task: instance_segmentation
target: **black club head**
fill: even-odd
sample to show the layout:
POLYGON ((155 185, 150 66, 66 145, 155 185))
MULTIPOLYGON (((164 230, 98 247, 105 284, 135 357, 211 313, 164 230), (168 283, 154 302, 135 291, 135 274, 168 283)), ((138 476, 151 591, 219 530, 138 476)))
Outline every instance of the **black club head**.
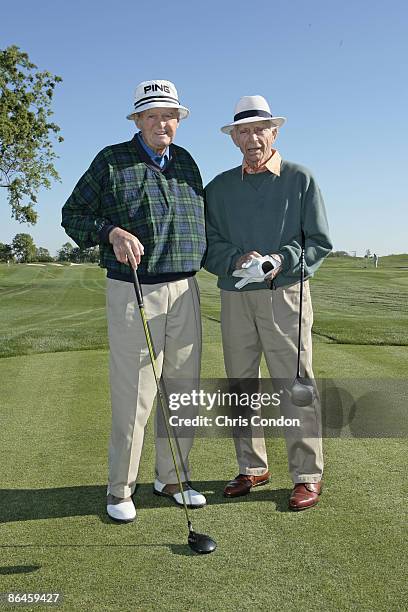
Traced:
POLYGON ((199 554, 208 554, 214 552, 217 546, 216 542, 209 536, 205 534, 196 533, 191 529, 188 536, 188 544, 193 551, 199 554))

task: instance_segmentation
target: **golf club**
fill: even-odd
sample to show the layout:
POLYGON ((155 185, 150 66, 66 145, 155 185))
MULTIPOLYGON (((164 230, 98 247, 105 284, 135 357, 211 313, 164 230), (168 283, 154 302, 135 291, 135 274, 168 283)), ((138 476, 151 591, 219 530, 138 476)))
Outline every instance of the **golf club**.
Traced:
POLYGON ((172 457, 176 473, 183 504, 184 511, 186 516, 189 533, 188 536, 188 546, 195 552, 199 554, 205 554, 213 552, 217 546, 216 542, 209 536, 205 534, 201 534, 194 531, 190 520, 182 483, 178 467, 168 419, 168 404, 165 392, 161 385, 157 371, 156 358, 149 327, 144 310, 143 297, 136 269, 131 268, 133 276, 133 282, 146 339, 158 394, 158 400, 163 416, 172 457))
POLYGON ((298 335, 297 360, 297 373, 291 391, 291 398, 293 404, 299 407, 304 407, 309 405, 313 402, 314 396, 314 387, 306 378, 302 378, 300 374, 300 363, 301 341, 301 328, 302 324, 303 302, 304 270, 304 241, 302 235, 302 241, 300 261, 300 299, 299 312, 298 335))
POLYGON ((274 269, 274 265, 269 261, 267 261, 262 264, 262 269, 265 274, 266 274, 272 270, 274 269))

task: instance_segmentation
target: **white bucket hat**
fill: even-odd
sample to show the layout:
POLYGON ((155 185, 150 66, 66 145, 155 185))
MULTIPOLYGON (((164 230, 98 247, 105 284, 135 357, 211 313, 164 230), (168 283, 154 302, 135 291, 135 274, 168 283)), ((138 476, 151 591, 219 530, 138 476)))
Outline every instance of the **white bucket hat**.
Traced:
POLYGON ((178 109, 179 113, 179 119, 185 119, 189 114, 189 110, 180 105, 177 90, 175 86, 172 82, 165 80, 153 80, 141 82, 136 88, 134 98, 134 109, 127 115, 127 119, 133 119, 134 114, 152 108, 165 107, 178 109))
POLYGON ((270 121, 273 127, 281 127, 286 122, 286 118, 272 116, 269 106, 265 98, 259 95, 253 96, 245 96, 240 99, 235 107, 234 118, 233 122, 221 128, 221 131, 226 134, 230 134, 235 126, 244 123, 260 121, 270 121))

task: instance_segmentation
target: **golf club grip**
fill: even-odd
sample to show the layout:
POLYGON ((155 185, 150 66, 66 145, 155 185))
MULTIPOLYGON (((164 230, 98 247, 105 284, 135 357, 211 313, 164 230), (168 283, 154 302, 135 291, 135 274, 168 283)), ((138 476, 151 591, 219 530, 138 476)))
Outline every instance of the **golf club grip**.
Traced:
POLYGON ((266 274, 272 270, 274 269, 274 265, 269 261, 267 261, 262 264, 262 269, 265 274, 266 274))
POLYGON ((132 269, 133 281, 137 300, 139 308, 144 306, 143 305, 143 297, 137 273, 137 269, 132 269))

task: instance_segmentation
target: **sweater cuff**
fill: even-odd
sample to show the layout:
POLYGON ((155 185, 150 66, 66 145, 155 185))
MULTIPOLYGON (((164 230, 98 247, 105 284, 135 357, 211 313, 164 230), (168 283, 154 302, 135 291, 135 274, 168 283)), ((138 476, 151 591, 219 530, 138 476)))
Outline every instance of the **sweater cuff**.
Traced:
POLYGON ((105 224, 98 232, 99 241, 102 243, 106 244, 110 244, 109 239, 109 234, 116 226, 112 224, 105 224))
POLYGON ((284 271, 284 272, 287 271, 288 266, 287 265, 287 258, 285 258, 285 255, 280 251, 279 250, 276 254, 280 256, 281 260, 281 272, 284 271), (286 262, 286 267, 285 265, 286 262))

